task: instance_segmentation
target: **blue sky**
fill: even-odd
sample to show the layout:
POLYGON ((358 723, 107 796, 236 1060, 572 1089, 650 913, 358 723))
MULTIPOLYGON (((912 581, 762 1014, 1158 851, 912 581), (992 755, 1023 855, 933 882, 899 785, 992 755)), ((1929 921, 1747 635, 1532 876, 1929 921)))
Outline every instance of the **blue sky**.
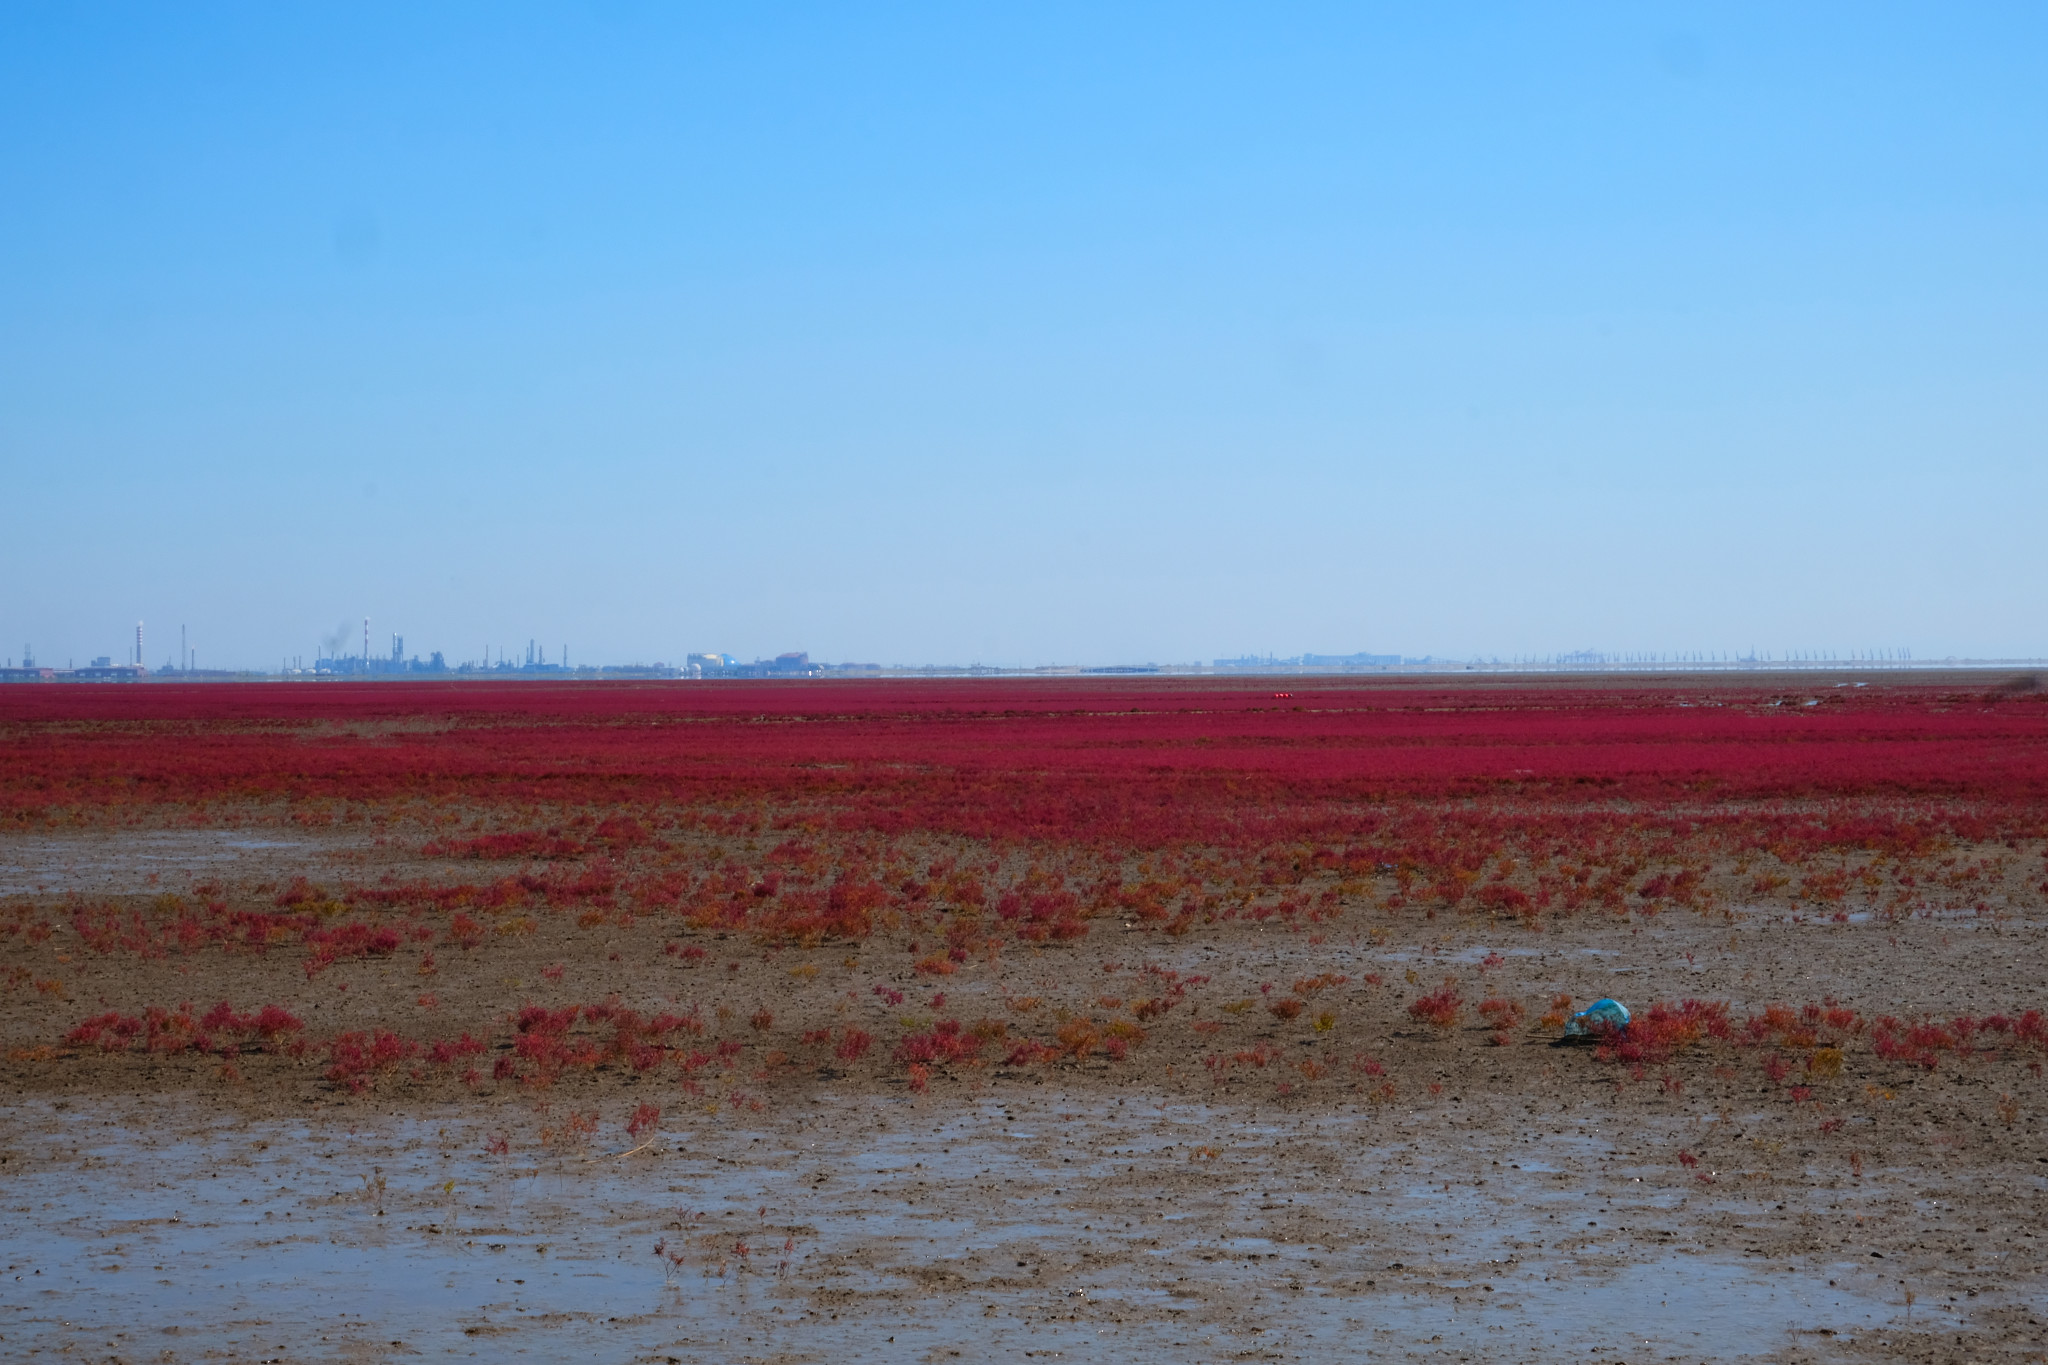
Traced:
POLYGON ((341 621, 460 659, 537 640, 582 662, 804 649, 832 661, 1177 662, 1262 651, 1468 654, 1910 646, 1923 656, 2048 654, 2041 520, 2048 503, 2048 11, 2034 5, 1008 6, 43 5, 24 0, 0 10, 0 653, 119 658, 140 617, 160 664, 186 624, 206 666, 310 656, 341 621))

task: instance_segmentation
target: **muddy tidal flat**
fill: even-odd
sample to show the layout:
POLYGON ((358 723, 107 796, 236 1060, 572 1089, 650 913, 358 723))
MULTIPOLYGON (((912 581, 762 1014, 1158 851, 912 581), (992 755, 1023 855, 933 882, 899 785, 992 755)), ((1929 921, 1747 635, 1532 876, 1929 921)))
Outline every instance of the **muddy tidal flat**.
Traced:
POLYGON ((695 691, 257 689, 223 712, 225 689, 137 689, 88 716, 1 696, 0 831, 0 1358, 140 1362, 563 1358, 632 1361, 2039 1360, 2048 1341, 2047 842, 2048 723, 2034 693, 1907 689, 1854 697, 1802 690, 1356 691, 765 688, 695 691), (1564 1018, 1604 996, 1635 1011, 1629 1033, 1568 1042, 1564 1018))

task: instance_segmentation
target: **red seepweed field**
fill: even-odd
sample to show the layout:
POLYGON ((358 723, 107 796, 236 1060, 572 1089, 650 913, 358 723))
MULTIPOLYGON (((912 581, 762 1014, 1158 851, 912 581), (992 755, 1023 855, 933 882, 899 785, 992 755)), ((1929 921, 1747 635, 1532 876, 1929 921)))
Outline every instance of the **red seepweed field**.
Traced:
MULTIPOLYGON (((1766 918, 1834 925, 2011 920, 2048 898, 2048 706, 2041 691, 1947 686, 1340 687, 960 682, 952 683, 16 688, 0 694, 0 809, 12 838, 112 842, 139 831, 283 831, 311 859, 267 858, 257 878, 15 890, 0 918, 15 996, 39 1022, 86 977, 140 1013, 102 1012, 62 1038, 16 1038, 15 1057, 59 1078, 107 1054, 348 1049, 355 1030, 250 1039, 190 1024, 190 1002, 134 995, 173 962, 254 1007, 245 985, 296 964, 308 988, 336 965, 404 963, 468 1005, 466 1038, 498 1032, 496 1082, 551 1083, 560 1067, 519 1065, 523 997, 471 1001, 449 976, 501 958, 561 957, 530 989, 547 994, 600 942, 619 975, 736 954, 756 961, 832 948, 907 955, 912 980, 940 980, 1013 954, 1113 937, 1126 956, 1256 928, 1316 941, 1448 931, 1543 935, 1680 918, 1702 925, 1766 918)), ((911 1046, 914 1086, 956 1063, 1041 1054, 1072 1065, 1156 1031, 1155 1016, 1091 1008, 1088 1042, 911 1046)), ((418 1079, 439 1041, 385 1030, 398 1041, 329 1070, 351 1090, 418 1079)), ((1161 1013, 1188 998, 1178 975, 1138 997, 1161 1013)), ((767 1049, 784 1069, 813 1062, 823 1040, 767 1049)), ((742 1053, 793 1041, 768 1025, 736 1033, 742 1053)), ((671 1024, 636 1055, 691 1056, 671 1024)), ((747 1017, 803 1012, 784 986, 747 1017)), ((582 1070, 615 1067, 633 1046, 617 1040, 599 1062, 584 1044, 582 1070)))
MULTIPOLYGON (((614 1133, 636 1153, 682 1122, 782 1123, 842 1097, 961 1113, 1057 1098, 1078 1132, 1124 1104, 1221 1106, 1279 1137, 1340 1121, 1504 1152, 1540 1110, 1567 1127, 1626 1122, 1657 1187, 1718 1211, 1661 1215, 1706 1252, 1747 1239, 1781 1259, 1835 1254, 1830 1215, 1925 1282, 1974 1275, 1983 1304, 1940 1328, 1994 1354, 2028 1338, 2038 1271, 1936 1249, 1945 1236, 2038 1248, 2048 843, 2048 695, 2026 678, 1815 676, 1544 683, 1085 681, 16 687, 0 690, 0 1020, 16 1100, 201 1097, 262 1122, 291 1111, 462 1113, 503 1130, 497 1141, 558 1157, 614 1133), (1568 1014, 1610 994, 1636 1014, 1626 1033, 1560 1046, 1568 1014), (1772 1216, 1729 1223, 1728 1200, 1755 1198, 1772 1216)), ((1183 1199, 1228 1176, 1234 1141, 1224 1131, 1147 1177, 1183 1199)), ((1222 1323, 1245 1306, 1219 1287, 1206 1308, 1222 1323)), ((1885 1337, 1935 1350, 1911 1322, 1885 1337)))

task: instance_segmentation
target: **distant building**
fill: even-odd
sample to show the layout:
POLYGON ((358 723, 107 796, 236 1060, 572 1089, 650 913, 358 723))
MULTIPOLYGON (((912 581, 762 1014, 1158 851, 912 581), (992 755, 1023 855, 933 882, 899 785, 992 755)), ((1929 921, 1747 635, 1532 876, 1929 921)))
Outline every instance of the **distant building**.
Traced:
POLYGON ((1312 667, 1390 667, 1400 665, 1403 661, 1402 655, 1394 654, 1355 653, 1341 656, 1332 655, 1304 654, 1301 658, 1302 665, 1312 667))
POLYGON ((649 663, 632 663, 621 665, 606 665, 588 671, 583 675, 607 679, 670 679, 687 675, 686 671, 660 661, 649 663))
POLYGON ((1275 669, 1346 670, 1362 668, 1389 668, 1420 661, 1395 654, 1356 653, 1343 655, 1305 654, 1289 657, 1265 656, 1242 656, 1235 658, 1214 660, 1212 667, 1221 670, 1256 672, 1275 669))
POLYGON ((824 676, 825 666, 813 663, 805 651, 782 653, 773 659, 742 663, 730 655, 694 653, 686 656, 681 676, 695 678, 787 678, 824 676))
POLYGON ((427 661, 403 656, 403 637, 393 636, 392 653, 388 657, 355 655, 317 658, 311 672, 317 676, 344 677, 381 677, 418 674, 440 675, 450 671, 441 652, 435 650, 427 661))
POLYGON ((102 657, 91 666, 75 669, 65 676, 70 680, 84 682, 138 682, 147 678, 149 672, 144 666, 137 664, 111 665, 102 657))

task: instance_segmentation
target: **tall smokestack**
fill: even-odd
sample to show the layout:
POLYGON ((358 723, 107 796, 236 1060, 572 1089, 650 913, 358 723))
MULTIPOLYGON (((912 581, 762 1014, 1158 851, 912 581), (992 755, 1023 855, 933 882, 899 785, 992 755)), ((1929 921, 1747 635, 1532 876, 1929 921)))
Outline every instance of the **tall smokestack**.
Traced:
POLYGON ((370 619, 366 617, 363 623, 363 657, 365 675, 368 671, 370 655, 369 633, 370 619))
POLYGON ((135 651, 135 660, 138 665, 142 665, 144 661, 144 623, 139 620, 136 628, 135 651))

